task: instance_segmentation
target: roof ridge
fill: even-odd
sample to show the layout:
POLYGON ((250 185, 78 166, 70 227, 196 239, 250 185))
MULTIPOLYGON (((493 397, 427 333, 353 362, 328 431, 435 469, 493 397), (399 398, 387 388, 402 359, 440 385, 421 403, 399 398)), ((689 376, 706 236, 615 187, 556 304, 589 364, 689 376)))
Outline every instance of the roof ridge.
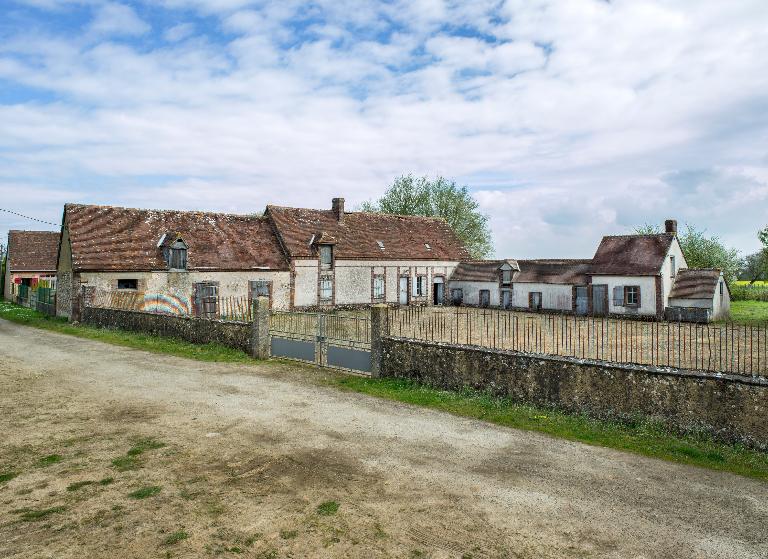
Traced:
POLYGON ((667 237, 675 237, 676 233, 660 232, 658 233, 648 233, 626 234, 605 235, 601 238, 625 238, 654 237, 662 236, 667 237))
POLYGON ((120 206, 110 205, 91 204, 71 203, 66 203, 64 208, 76 206, 76 207, 91 208, 114 209, 122 210, 146 212, 155 212, 174 213, 193 214, 214 215, 244 218, 263 219, 264 215, 248 214, 241 214, 226 212, 222 212, 199 210, 160 209, 158 208, 140 208, 120 206))
MULTIPOLYGON (((444 222, 448 223, 445 218, 437 216, 427 216, 411 214, 398 214, 382 212, 364 211, 345 211, 344 215, 368 215, 380 217, 403 218, 413 218, 425 220, 430 220, 444 222)), ((268 204, 267 209, 271 208, 275 209, 307 211, 314 212, 332 213, 333 209, 327 209, 309 208, 286 206, 272 204, 268 204)))

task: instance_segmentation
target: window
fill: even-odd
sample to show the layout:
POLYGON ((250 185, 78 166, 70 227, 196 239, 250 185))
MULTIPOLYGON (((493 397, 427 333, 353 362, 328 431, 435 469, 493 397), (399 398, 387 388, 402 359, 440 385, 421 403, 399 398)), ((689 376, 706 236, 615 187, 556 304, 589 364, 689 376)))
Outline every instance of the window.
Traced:
POLYGON ((328 269, 332 268, 333 258, 333 245, 321 245, 319 251, 320 249, 320 259, 321 269, 328 269))
POLYGON ((512 282, 512 271, 510 268, 509 270, 505 269, 503 270, 502 271, 502 285, 507 286, 509 286, 512 282))
POLYGON ((676 275, 676 260, 674 255, 670 255, 670 263, 671 277, 675 277, 676 275))
POLYGON ((479 290, 479 301, 480 307, 486 308, 490 306, 490 290, 479 290))
POLYGON ((540 310, 542 307, 542 292, 529 292, 529 308, 536 310, 540 310))
POLYGON ((633 307, 640 307, 640 286, 624 286, 624 306, 633 307))
POLYGON ((331 278, 326 277, 320 279, 320 299, 324 301, 331 301, 333 294, 333 283, 331 278))
POLYGON ((170 269, 179 270, 187 270, 187 245, 180 239, 171 245, 169 249, 168 264, 170 269))
POLYGON ((270 297, 270 282, 265 280, 255 280, 249 282, 251 298, 255 299, 258 297, 270 297))
POLYGON ((413 285, 413 295, 419 297, 426 296, 427 292, 427 276, 417 276, 415 281, 413 285))
POLYGON ((723 297, 724 293, 724 282, 721 280, 719 283, 719 293, 721 298, 723 297))
POLYGON ((451 289, 451 299, 453 304, 458 306, 463 303, 463 289, 459 288, 454 288, 456 289, 451 289))
POLYGON ((386 249, 385 248, 383 241, 379 240, 375 241, 377 242, 378 247, 382 250, 386 249))
POLYGON ((385 279, 383 275, 375 275, 373 278, 373 299, 383 299, 385 296, 385 279))
POLYGON ((117 290, 136 290, 138 287, 138 283, 137 279, 117 279, 117 290))

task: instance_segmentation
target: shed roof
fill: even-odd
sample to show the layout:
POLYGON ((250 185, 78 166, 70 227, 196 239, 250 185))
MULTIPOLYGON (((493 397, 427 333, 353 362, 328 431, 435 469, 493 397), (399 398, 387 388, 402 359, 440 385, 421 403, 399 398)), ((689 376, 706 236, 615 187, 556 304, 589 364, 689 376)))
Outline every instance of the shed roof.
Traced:
POLYGON ((718 283, 722 275, 722 271, 718 269, 682 269, 677 272, 672 289, 669 296, 672 299, 711 299, 715 294, 718 283))
POLYGON ((269 222, 263 217, 189 211, 154 210, 92 205, 66 204, 64 218, 71 242, 73 269, 85 271, 119 271, 166 270, 167 265, 163 257, 162 239, 178 235, 188 246, 188 270, 230 271, 256 269, 287 270, 288 266, 269 222))
POLYGON ((659 234, 610 236, 603 237, 592 261, 590 273, 596 275, 627 275, 634 276, 659 274, 664 260, 675 237, 673 233, 663 233, 659 234))
POLYGON ((519 260, 520 272, 514 276, 514 282, 527 283, 563 284, 578 285, 584 285, 588 283, 588 274, 590 270, 592 261, 585 259, 539 259, 535 260, 519 260))
POLYGON ((408 216, 363 212, 345 212, 343 221, 339 221, 333 210, 322 210, 284 207, 268 205, 266 214, 273 222, 286 250, 292 258, 313 257, 317 239, 326 238, 332 239, 335 244, 335 259, 410 260, 436 260, 457 261, 469 257, 466 249, 444 219, 418 216, 408 216))
POLYGON ((57 254, 59 244, 60 232, 10 230, 8 236, 8 267, 11 272, 54 272, 57 268, 57 254))
POLYGON ((499 268, 504 261, 500 260, 484 260, 482 261, 468 261, 460 262, 454 270, 450 278, 451 281, 499 282, 499 268))

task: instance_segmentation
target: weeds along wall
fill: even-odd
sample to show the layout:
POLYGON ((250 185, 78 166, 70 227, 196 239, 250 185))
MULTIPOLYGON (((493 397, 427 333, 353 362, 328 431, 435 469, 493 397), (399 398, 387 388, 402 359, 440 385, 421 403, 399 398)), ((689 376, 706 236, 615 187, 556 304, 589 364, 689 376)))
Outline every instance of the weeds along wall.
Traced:
POLYGON ((252 328, 251 323, 241 323, 190 317, 173 316, 135 311, 101 308, 85 306, 82 315, 82 322, 89 325, 103 328, 118 329, 146 333, 159 336, 179 339, 193 343, 202 344, 213 342, 244 351, 251 352, 252 328))
POLYGON ((725 442, 740 442, 752 447, 768 449, 768 378, 704 373, 656 367, 623 365, 554 356, 549 357, 384 336, 381 345, 381 361, 380 376, 406 378, 438 388, 453 390, 469 387, 490 392, 517 402, 587 414, 594 417, 626 421, 642 416, 660 420, 674 429, 685 432, 704 431, 725 442))

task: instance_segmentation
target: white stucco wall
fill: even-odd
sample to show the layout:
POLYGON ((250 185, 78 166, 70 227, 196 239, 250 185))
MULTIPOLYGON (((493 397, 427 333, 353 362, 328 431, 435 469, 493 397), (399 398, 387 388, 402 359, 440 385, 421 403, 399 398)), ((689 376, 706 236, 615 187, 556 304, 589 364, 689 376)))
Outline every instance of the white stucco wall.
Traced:
POLYGON ((592 285, 608 285, 608 296, 609 312, 613 314, 648 315, 656 315, 656 285, 654 276, 592 276, 592 285), (633 308, 614 305, 613 296, 613 289, 617 286, 639 286, 641 293, 640 301, 642 305, 638 308, 633 308))
POLYGON ((138 290, 148 294, 171 294, 191 303, 193 292, 193 283, 205 281, 215 281, 219 283, 219 297, 247 297, 249 293, 249 281, 272 281, 272 306, 276 309, 288 309, 290 302, 290 273, 286 271, 279 272, 273 271, 202 272, 198 271, 178 272, 155 271, 151 272, 83 272, 80 276, 80 283, 104 291, 117 291, 117 279, 138 279, 138 290))
POLYGON ((515 307, 525 308, 529 307, 529 294, 532 292, 538 292, 542 293, 542 309, 570 311, 573 307, 573 289, 571 285, 557 284, 531 283, 525 283, 513 282, 512 301, 512 306, 515 307))
POLYGON ((675 256, 675 266, 677 270, 688 268, 688 266, 677 238, 675 238, 671 244, 661 269, 662 287, 662 295, 663 307, 669 306, 669 295, 672 289, 674 282, 674 277, 672 276, 671 261, 671 256, 675 256))
POLYGON ((480 290, 490 290, 490 307, 496 307, 500 305, 500 297, 499 282, 451 281, 449 284, 449 302, 451 301, 450 296, 450 290, 455 289, 463 289, 463 303, 467 305, 471 305, 475 306, 479 305, 480 299, 480 290))
MULTIPOLYGON (((432 285, 435 277, 440 275, 446 278, 451 274, 458 262, 436 261, 376 261, 335 259, 331 273, 334 279, 335 305, 363 305, 379 302, 372 299, 372 274, 385 275, 385 303, 397 303, 399 299, 399 278, 406 275, 409 279, 409 304, 432 304, 432 285), (427 276, 427 290, 424 296, 418 297, 413 293, 413 278, 419 275, 427 276)), ((318 305, 318 260, 314 259, 294 260, 295 277, 294 282, 294 306, 299 307, 318 305)))

